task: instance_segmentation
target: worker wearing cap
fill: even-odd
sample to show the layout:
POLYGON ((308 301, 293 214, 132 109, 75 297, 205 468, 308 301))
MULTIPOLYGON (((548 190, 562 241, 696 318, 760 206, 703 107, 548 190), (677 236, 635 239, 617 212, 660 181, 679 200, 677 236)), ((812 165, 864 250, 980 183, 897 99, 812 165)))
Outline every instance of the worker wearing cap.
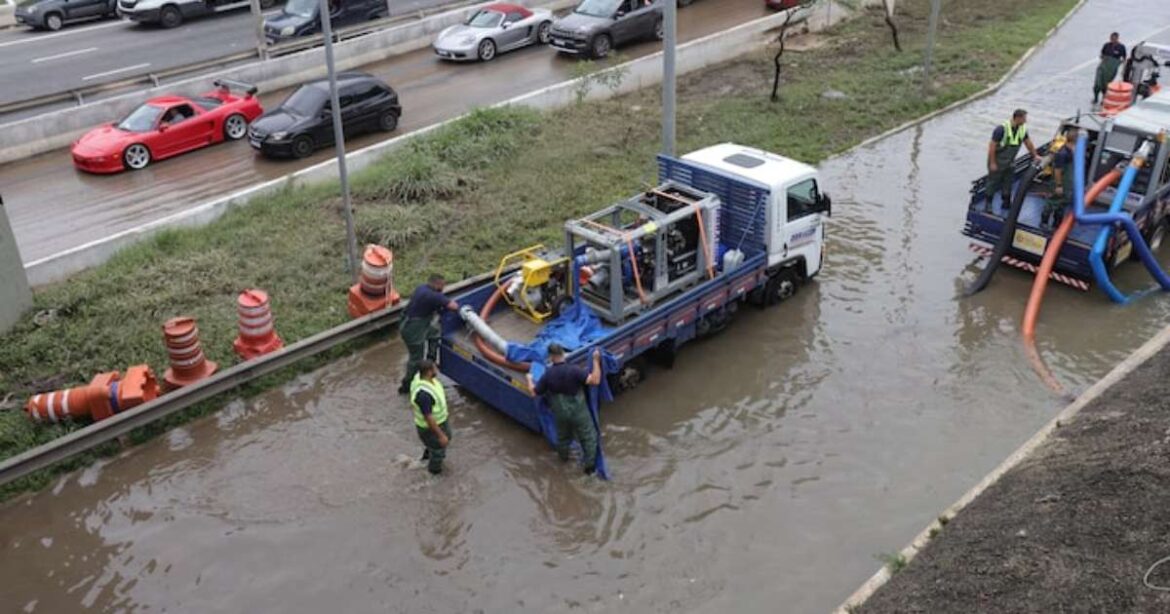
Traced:
POLYGON ((1114 79, 1121 64, 1125 59, 1127 54, 1126 47, 1119 42, 1119 35, 1116 31, 1110 34, 1109 41, 1103 45, 1100 55, 1100 61, 1096 71, 1093 91, 1094 95, 1093 103, 1097 104, 1102 96, 1107 92, 1108 86, 1114 79))
POLYGON ((418 371, 411 381, 409 395, 417 433, 424 446, 422 460, 428 461, 428 471, 435 476, 441 473, 451 435, 448 419, 448 413, 444 388, 437 376, 438 370, 434 362, 423 358, 417 363, 418 371))
POLYGON ((1041 218, 1041 226, 1056 226, 1060 224, 1068 207, 1072 203, 1073 189, 1073 164, 1075 153, 1074 144, 1077 138, 1077 129, 1069 127, 1065 133, 1064 141, 1059 149, 1055 152, 1052 163, 1052 191, 1045 204, 1041 218))
POLYGON ((601 356, 599 350, 594 350, 592 357, 592 370, 587 372, 582 367, 566 364, 564 347, 554 343, 548 346, 548 355, 552 364, 545 372, 539 382, 534 382, 531 373, 527 376, 529 388, 536 394, 545 396, 553 412, 557 437, 556 450, 562 461, 568 461, 570 445, 574 439, 580 444, 583 452, 584 474, 592 474, 596 468, 597 440, 596 430, 586 402, 584 386, 597 386, 601 380, 601 356))
POLYGON ((995 128, 988 146, 988 175, 985 187, 985 193, 987 201, 987 210, 991 210, 994 197, 997 192, 1002 192, 1001 208, 1006 209, 1010 206, 1012 185, 1014 180, 1013 164, 1021 144, 1025 146, 1033 157, 1037 157, 1036 150, 1027 132, 1027 112, 1023 109, 1016 109, 1010 120, 995 128))
POLYGON ((432 361, 437 361, 440 330, 435 319, 443 310, 458 311, 458 304, 442 293, 446 282, 440 274, 431 274, 427 283, 419 286, 412 295, 403 315, 403 319, 399 325, 400 335, 408 350, 408 360, 405 373, 398 389, 399 394, 405 394, 409 391, 412 381, 418 370, 419 361, 426 358, 432 361))

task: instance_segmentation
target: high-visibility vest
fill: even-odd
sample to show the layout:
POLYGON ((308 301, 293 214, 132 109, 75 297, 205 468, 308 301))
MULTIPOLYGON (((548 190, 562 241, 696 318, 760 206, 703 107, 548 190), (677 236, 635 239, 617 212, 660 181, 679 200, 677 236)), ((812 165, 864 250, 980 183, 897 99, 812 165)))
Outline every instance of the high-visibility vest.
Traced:
POLYGON ((1005 121, 1003 124, 1004 133, 999 143, 999 148, 1018 148, 1027 137, 1027 124, 1021 124, 1013 131, 1013 124, 1009 121, 1005 121))
POLYGON ((444 389, 441 383, 436 380, 430 381, 423 379, 420 374, 415 374, 410 386, 410 399, 416 426, 427 429, 428 424, 416 400, 417 393, 421 390, 428 392, 434 401, 431 414, 437 424, 443 424, 448 419, 448 412, 444 389))

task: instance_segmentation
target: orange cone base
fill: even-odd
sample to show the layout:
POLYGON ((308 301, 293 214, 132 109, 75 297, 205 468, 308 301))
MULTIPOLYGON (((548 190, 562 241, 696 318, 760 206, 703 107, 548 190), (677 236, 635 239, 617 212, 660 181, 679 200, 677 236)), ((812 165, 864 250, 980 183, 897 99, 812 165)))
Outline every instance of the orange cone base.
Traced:
POLYGON ((348 295, 348 311, 352 318, 358 318, 380 310, 385 309, 388 305, 387 297, 369 297, 361 291, 360 284, 356 284, 350 288, 348 295))
POLYGON ((277 334, 273 333, 270 338, 264 341, 257 342, 248 340, 241 336, 238 336, 233 343, 233 348, 236 354, 245 360, 250 360, 259 356, 281 349, 284 345, 282 340, 277 334))
POLYGON ((210 360, 205 360, 199 371, 195 373, 177 375, 172 367, 167 368, 164 375, 164 380, 168 388, 172 390, 195 383, 210 376, 217 371, 218 365, 214 362, 210 360))
POLYGON ((113 383, 119 380, 119 372, 107 372, 96 375, 89 385, 92 397, 91 411, 91 415, 94 421, 98 421, 103 420, 113 415, 113 409, 111 405, 110 394, 110 388, 113 383))

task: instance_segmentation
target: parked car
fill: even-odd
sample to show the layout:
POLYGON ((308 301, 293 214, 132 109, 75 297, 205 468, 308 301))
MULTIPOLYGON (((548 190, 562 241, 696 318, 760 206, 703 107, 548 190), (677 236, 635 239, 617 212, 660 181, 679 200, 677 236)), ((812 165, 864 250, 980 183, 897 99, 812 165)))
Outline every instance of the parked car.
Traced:
MULTIPOLYGON (((267 156, 302 158, 310 155, 319 148, 331 146, 334 141, 329 85, 326 79, 302 85, 276 109, 268 112, 254 122, 249 133, 249 140, 252 147, 267 156)), ((392 131, 396 129, 401 115, 401 108, 397 94, 389 85, 367 74, 356 72, 346 72, 338 76, 338 91, 344 137, 349 138, 372 130, 392 131)))
POLYGON ((14 17, 16 22, 33 28, 54 31, 60 30, 64 25, 81 21, 117 16, 117 0, 39 0, 26 4, 17 6, 14 17))
POLYGON ((798 7, 801 3, 801 0, 765 0, 765 5, 769 8, 776 10, 784 10, 798 7))
POLYGON ((264 112, 255 94, 257 88, 243 83, 221 80, 216 82, 217 89, 195 97, 173 95, 151 98, 119 121, 93 129, 73 144, 71 151, 74 164, 78 169, 93 173, 114 173, 145 168, 152 162, 224 141, 241 139, 248 134, 248 124, 264 112), (243 95, 233 94, 232 89, 243 89, 243 95))
POLYGON ((555 21, 550 32, 550 45, 561 52, 600 58, 606 57, 615 47, 640 39, 653 37, 661 40, 663 35, 663 13, 662 0, 583 0, 570 14, 555 21))
MULTIPOLYGON (((318 0, 289 0, 280 13, 264 20, 263 32, 269 44, 321 32, 321 23, 318 0)), ((388 13, 387 0, 329 0, 330 22, 334 29, 385 17, 388 13)))
MULTIPOLYGON (((249 0, 119 0, 118 14, 129 20, 140 23, 158 24, 165 28, 172 28, 181 25, 185 20, 233 10, 243 10, 250 7, 249 0)), ((276 5, 276 0, 260 0, 260 9, 267 9, 276 5)), ((65 0, 72 3, 77 0, 65 0)))
POLYGON ((498 54, 534 44, 548 44, 553 16, 549 9, 530 9, 513 4, 498 3, 487 6, 473 14, 464 24, 448 27, 441 32, 433 44, 434 51, 440 58, 457 61, 468 60, 491 61, 498 54))

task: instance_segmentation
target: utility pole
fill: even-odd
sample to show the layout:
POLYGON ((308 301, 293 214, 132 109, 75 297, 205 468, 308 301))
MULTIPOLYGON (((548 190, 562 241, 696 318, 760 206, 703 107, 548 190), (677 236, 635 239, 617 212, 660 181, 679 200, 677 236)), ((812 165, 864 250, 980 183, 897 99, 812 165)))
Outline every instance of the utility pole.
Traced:
POLYGON ((670 156, 675 155, 675 118, 676 70, 675 65, 677 37, 677 0, 665 0, 663 29, 664 27, 663 67, 664 71, 662 96, 663 100, 662 117, 662 125, 663 153, 670 156))
POLYGON ((329 11, 328 0, 319 0, 319 8, 321 19, 330 92, 330 102, 337 159, 342 196, 342 203, 346 225, 347 245, 347 261, 349 270, 355 281, 358 279, 357 250, 347 170, 343 128, 335 70, 331 18, 329 11))
POLYGON ((923 89, 924 94, 929 94, 931 87, 931 73, 934 47, 935 43, 939 14, 941 6, 941 0, 932 0, 929 18, 927 44, 925 52, 924 66, 923 89))
POLYGON ((260 60, 267 60, 267 41, 264 33, 263 22, 263 15, 259 0, 250 0, 250 8, 255 26, 255 34, 256 38, 257 54, 260 60))
POLYGON ((2 197, 0 197, 0 334, 9 330, 26 310, 32 306, 32 296, 23 263, 4 206, 2 197))

